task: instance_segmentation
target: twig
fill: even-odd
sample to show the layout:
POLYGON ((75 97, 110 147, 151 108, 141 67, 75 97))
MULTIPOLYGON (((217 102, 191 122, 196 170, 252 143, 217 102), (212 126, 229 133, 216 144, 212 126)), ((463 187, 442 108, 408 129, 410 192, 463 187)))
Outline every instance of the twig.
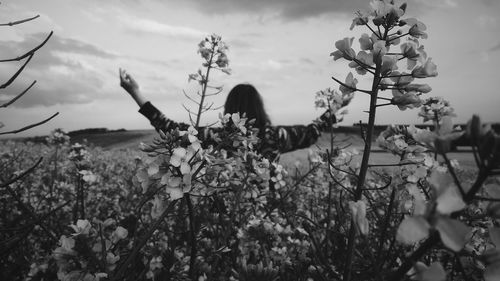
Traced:
POLYGON ((142 238, 138 243, 134 245, 134 247, 131 252, 124 261, 124 262, 120 264, 116 270, 116 275, 110 280, 116 281, 121 280, 126 271, 128 266, 135 258, 138 253, 151 237, 153 234, 159 227, 167 215, 173 208, 178 200, 174 200, 176 201, 171 201, 167 207, 162 213, 158 219, 152 225, 146 232, 142 238))
POLYGON ((366 90, 358 89, 354 87, 352 87, 342 82, 334 77, 331 77, 332 79, 341 85, 353 91, 359 91, 364 93, 371 94, 371 91, 366 90))
POLYGON ((459 180, 451 163, 446 154, 447 153, 441 153, 442 156, 445 161, 446 165, 447 165, 448 171, 450 171, 451 174, 456 186, 457 186, 463 198, 465 196, 465 192, 459 180))
POLYGON ((9 59, 0 60, 0 62, 4 62, 19 61, 27 57, 32 55, 34 53, 39 49, 45 45, 45 44, 53 34, 53 31, 51 31, 44 41, 40 44, 31 50, 22 55, 15 58, 9 59))
POLYGON ((59 114, 59 112, 56 113, 50 117, 40 122, 36 123, 23 127, 23 128, 11 131, 4 132, 0 132, 0 135, 11 134, 16 134, 18 133, 32 128, 43 124, 49 121, 59 114))
POLYGON ((37 15, 36 16, 29 18, 25 19, 12 22, 6 23, 4 23, 0 24, 0 26, 12 26, 24 23, 35 19, 41 16, 37 15))
POLYGON ((43 157, 41 157, 37 162, 25 171, 13 178, 4 183, 2 183, 0 184, 0 188, 6 187, 22 178, 28 174, 32 171, 40 164, 43 159, 43 157))
POLYGON ((418 162, 406 162, 404 163, 385 164, 369 164, 368 167, 394 167, 399 166, 412 165, 421 164, 418 162))
POLYGON ((1 105, 0 104, 0 108, 4 108, 8 107, 8 106, 16 101, 20 98, 32 88, 32 86, 38 81, 34 80, 31 85, 26 88, 25 90, 9 101, 1 105))
POLYGON ((32 58, 34 56, 33 52, 32 54, 30 54, 28 58, 18 70, 12 75, 8 81, 1 85, 0 84, 0 89, 3 89, 9 86, 19 75, 21 73, 32 58))

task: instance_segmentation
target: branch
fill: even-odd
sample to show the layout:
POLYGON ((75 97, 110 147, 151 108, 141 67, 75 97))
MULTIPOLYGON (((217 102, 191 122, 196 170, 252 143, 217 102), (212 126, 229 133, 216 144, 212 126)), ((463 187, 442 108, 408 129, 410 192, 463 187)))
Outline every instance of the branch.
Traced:
POLYGON ((43 159, 43 157, 41 157, 36 163, 25 171, 20 174, 19 175, 4 183, 2 183, 0 184, 0 188, 6 187, 22 178, 28 174, 33 170, 40 164, 43 159))
POLYGON ((185 96, 187 98, 194 103, 198 105, 199 105, 198 101, 195 100, 188 95, 187 94, 183 89, 183 93, 185 96))
POLYGON ((140 241, 134 245, 134 247, 130 253, 124 261, 124 262, 119 265, 116 270, 116 275, 109 280, 122 280, 122 276, 124 275, 126 270, 128 266, 134 259, 139 252, 151 237, 155 231, 159 228, 161 224, 169 212, 174 208, 175 204, 178 200, 174 200, 176 201, 171 201, 169 205, 168 205, 160 216, 147 231, 140 241))
POLYGON ((31 55, 37 51, 39 49, 45 45, 45 44, 53 34, 53 31, 51 31, 44 41, 36 47, 22 55, 17 57, 17 58, 8 59, 0 60, 0 62, 19 61, 31 55))
POLYGON ((452 176, 452 177, 460 192, 462 197, 466 196, 465 195, 465 192, 461 184, 460 185, 460 181, 457 176, 456 172, 446 154, 447 153, 443 153, 441 154, 447 166, 448 170, 452 176))
POLYGON ((331 77, 332 79, 341 85, 351 90, 356 91, 365 92, 363 93, 371 94, 371 91, 359 89, 352 87, 342 82, 334 77, 331 77))
POLYGON ((59 114, 59 112, 56 113, 50 117, 40 122, 33 124, 27 126, 20 129, 15 130, 6 132, 0 132, 0 135, 11 134, 16 134, 18 133, 32 128, 43 124, 49 121, 59 114))
POLYGON ((27 60, 24 63, 8 81, 1 85, 0 84, 0 89, 3 89, 9 86, 19 75, 21 73, 32 58, 33 56, 33 54, 31 54, 27 60))
POLYGON ((12 22, 6 23, 4 23, 0 24, 0 26, 12 26, 24 23, 35 19, 41 16, 37 15, 36 16, 29 18, 25 19, 12 22))
POLYGON ((405 163, 384 164, 369 164, 368 167, 394 167, 398 166, 412 165, 421 164, 421 162, 407 162, 405 163))
POLYGON ((22 92, 15 97, 9 101, 0 106, 0 108, 4 108, 8 107, 8 106, 16 101, 20 98, 28 91, 32 88, 37 81, 35 80, 33 83, 22 92))
POLYGON ((484 197, 476 196, 475 195, 474 200, 479 200, 493 202, 500 202, 500 198, 490 198, 484 197))
POLYGON ((399 36, 394 37, 387 40, 387 42, 390 42, 398 39, 407 35, 409 35, 409 32, 406 33, 399 36))

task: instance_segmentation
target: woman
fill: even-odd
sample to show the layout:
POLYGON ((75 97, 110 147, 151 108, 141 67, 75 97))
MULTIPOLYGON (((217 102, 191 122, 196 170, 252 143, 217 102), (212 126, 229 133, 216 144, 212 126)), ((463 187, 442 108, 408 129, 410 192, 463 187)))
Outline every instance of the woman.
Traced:
MULTIPOLYGON (((232 89, 228 95, 224 107, 224 114, 231 113, 235 113, 246 114, 247 120, 255 120, 254 127, 259 129, 258 135, 260 142, 256 149, 264 156, 270 160, 276 160, 280 154, 291 151, 308 147, 315 143, 320 135, 321 130, 336 122, 335 115, 331 114, 327 111, 321 116, 317 122, 308 125, 280 126, 272 126, 264 107, 262 100, 258 92, 252 85, 246 84, 239 84, 232 89)), ((142 95, 138 84, 133 77, 124 70, 120 68, 119 72, 120 78, 120 84, 136 102, 140 107, 139 112, 149 119, 154 128, 158 131, 169 131, 176 128, 185 131, 190 125, 183 123, 178 123, 168 118, 148 101, 142 95)), ((201 141, 209 141, 207 138, 212 134, 202 133, 199 134, 201 141)), ((217 128, 203 128, 203 130, 217 130, 217 128)))

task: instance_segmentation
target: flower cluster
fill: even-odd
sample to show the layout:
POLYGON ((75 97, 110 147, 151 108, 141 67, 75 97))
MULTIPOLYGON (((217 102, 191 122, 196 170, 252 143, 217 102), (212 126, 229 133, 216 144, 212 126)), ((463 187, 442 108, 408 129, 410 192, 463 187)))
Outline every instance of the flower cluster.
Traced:
POLYGON ((315 107, 327 110, 329 114, 334 114, 336 118, 337 123, 343 121, 343 116, 347 114, 347 110, 340 110, 345 107, 350 103, 354 96, 353 92, 347 90, 341 93, 336 90, 332 88, 327 88, 316 92, 315 97, 315 107))
POLYGON ((84 166, 88 165, 88 162, 90 158, 90 156, 89 152, 85 146, 79 143, 76 143, 70 147, 70 149, 68 157, 71 161, 73 161, 79 166, 84 166))
MULTIPOLYGON (((198 52, 205 61, 202 66, 205 67, 216 68, 227 74, 231 74, 231 70, 232 69, 228 68, 229 64, 229 60, 227 55, 228 47, 226 43, 222 39, 220 35, 213 34, 203 39, 198 45, 198 52)), ((188 81, 194 80, 202 84, 207 81, 208 78, 202 72, 200 68, 197 73, 189 74, 189 78, 188 81)))
MULTIPOLYGON (((352 46, 355 39, 347 37, 334 43, 337 50, 331 53, 334 60, 342 58, 349 61, 349 67, 353 68, 360 76, 369 73, 380 76, 377 85, 371 91, 361 90, 368 93, 380 90, 392 90, 392 97, 389 104, 396 105, 401 110, 420 107, 422 104, 421 95, 430 92, 431 88, 426 84, 413 83, 415 78, 437 77, 437 68, 418 40, 427 38, 425 24, 413 18, 403 19, 406 9, 406 4, 397 7, 394 1, 374 0, 371 3, 371 11, 367 14, 359 13, 353 21, 351 29, 357 26, 367 26, 372 34, 363 33, 359 39, 360 50, 357 54, 352 46), (406 70, 399 71, 398 61, 407 60, 406 70), (391 50, 392 46, 400 46, 399 51, 391 50), (370 23, 374 24, 377 28, 371 28, 370 23), (404 36, 408 36, 407 40, 402 42, 404 36)), ((334 78, 340 84, 340 88, 343 93, 359 90, 355 87, 357 81, 350 72, 344 84, 334 78)))
POLYGON ((160 139, 158 139, 151 145, 142 144, 141 149, 145 152, 156 157, 147 162, 148 166, 139 170, 137 174, 138 179, 143 188, 143 192, 147 191, 150 185, 157 182, 164 187, 171 200, 175 200, 183 197, 184 193, 192 191, 192 178, 199 173, 205 164, 203 164, 204 151, 197 136, 198 132, 191 126, 187 131, 174 131, 160 134, 160 139))
POLYGON ((443 117, 447 116, 452 117, 456 116, 453 108, 447 100, 445 100, 441 97, 430 97, 424 101, 420 110, 418 116, 423 118, 423 121, 426 122, 430 120, 436 120, 439 122, 443 117))
POLYGON ((69 144, 70 138, 66 133, 66 132, 59 128, 51 132, 51 133, 46 139, 47 143, 51 144, 52 145, 65 145, 69 144))
POLYGON ((94 228, 88 220, 78 220, 75 225, 70 225, 74 232, 70 236, 62 235, 59 241, 60 246, 53 250, 53 256, 57 264, 58 269, 57 276, 60 280, 79 280, 98 281, 107 277, 109 272, 115 269, 120 258, 121 252, 127 250, 129 245, 126 239, 128 235, 128 230, 121 226, 116 226, 117 222, 112 219, 108 219, 103 222, 98 220, 93 224, 98 226, 94 228))

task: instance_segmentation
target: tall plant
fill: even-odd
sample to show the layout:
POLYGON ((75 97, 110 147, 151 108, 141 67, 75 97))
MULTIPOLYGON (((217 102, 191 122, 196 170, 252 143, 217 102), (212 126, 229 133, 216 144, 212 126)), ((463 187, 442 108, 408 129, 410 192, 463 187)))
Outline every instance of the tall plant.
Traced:
POLYGON ((207 104, 206 98, 220 94, 223 88, 222 86, 214 86, 209 84, 210 73, 214 70, 218 70, 228 75, 232 72, 229 66, 229 60, 227 56, 228 46, 219 35, 213 34, 203 39, 198 45, 198 52, 204 61, 202 65, 203 70, 199 69, 196 73, 189 74, 188 82, 193 81, 197 81, 201 89, 196 92, 197 98, 184 93, 186 97, 197 106, 196 112, 183 105, 189 115, 191 123, 195 128, 199 128, 202 114, 210 110, 216 110, 218 107, 214 107, 214 103, 207 104))
MULTIPOLYGON (((355 183, 348 195, 352 219, 346 237, 346 260, 340 264, 342 271, 342 280, 357 280, 367 274, 360 274, 357 254, 368 241, 378 244, 372 255, 370 272, 375 273, 374 280, 403 280, 408 273, 418 280, 445 280, 447 271, 462 268, 462 278, 468 280, 469 276, 463 270, 463 266, 460 262, 461 251, 468 242, 473 219, 468 216, 478 199, 492 200, 478 197, 478 193, 488 178, 497 174, 499 159, 499 137, 489 128, 481 125, 477 116, 468 123, 467 136, 472 142, 475 158, 478 165, 478 173, 474 183, 470 187, 462 182, 456 171, 456 165, 447 157, 452 141, 465 134, 452 126, 453 111, 447 102, 439 98, 422 99, 423 95, 431 92, 431 87, 418 80, 437 76, 437 67, 427 54, 420 40, 427 38, 426 25, 414 18, 404 18, 407 4, 397 5, 391 0, 375 0, 370 3, 371 9, 367 14, 358 12, 350 28, 363 27, 370 31, 358 39, 360 51, 356 52, 353 48, 354 38, 345 38, 335 43, 337 50, 331 53, 334 60, 345 59, 357 74, 371 76, 371 89, 357 88, 358 81, 351 71, 344 81, 332 77, 340 86, 340 91, 345 94, 356 92, 369 95, 368 121, 363 130, 364 149, 360 165, 355 174, 349 173, 355 183), (433 131, 409 127, 390 127, 377 138, 380 146, 399 156, 400 162, 377 165, 369 164, 373 141, 377 107, 396 106, 401 110, 422 107, 421 115, 425 121, 432 120, 434 124, 433 131), (374 168, 383 166, 396 166, 401 174, 382 177, 374 168), (398 243, 415 246, 403 257, 394 251, 398 243), (458 262, 443 263, 442 256, 455 256, 458 262), (428 265, 421 262, 423 256, 434 263, 428 265), (376 260, 390 256, 392 260, 386 261, 376 260), (402 212, 398 210, 401 204, 406 204, 402 212), (382 184, 374 184, 374 179, 378 179, 382 184), (387 91, 393 96, 386 96, 387 91)), ((489 266, 484 276, 488 280, 496 280, 498 274, 489 266)), ((498 230, 493 228, 490 235, 493 241, 497 241, 498 230)))

